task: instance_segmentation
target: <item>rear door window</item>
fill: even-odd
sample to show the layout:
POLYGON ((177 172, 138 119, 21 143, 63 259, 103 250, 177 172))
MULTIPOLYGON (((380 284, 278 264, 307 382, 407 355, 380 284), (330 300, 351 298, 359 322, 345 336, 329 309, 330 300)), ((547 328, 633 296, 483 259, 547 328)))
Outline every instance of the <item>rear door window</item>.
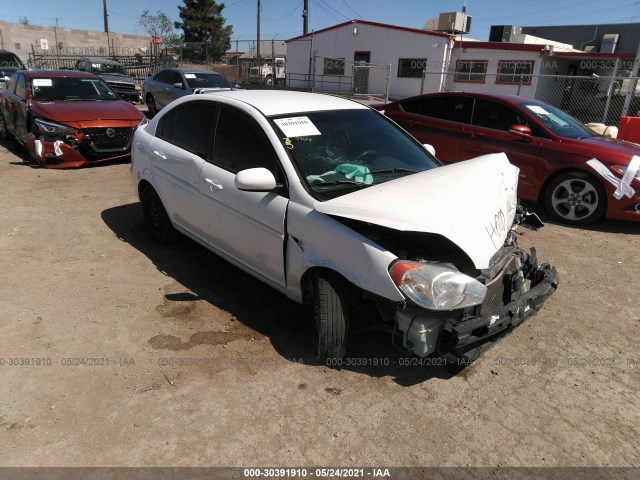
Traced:
POLYGON ((473 102, 473 98, 464 96, 457 97, 453 96, 446 96, 442 97, 430 97, 411 100, 401 103, 403 110, 409 113, 450 121, 461 123, 470 123, 473 102))
POLYGON ((192 103, 173 109, 164 116, 158 125, 157 136, 164 140, 199 156, 204 159, 209 158, 210 147, 212 144, 218 110, 217 106, 209 101, 200 103, 192 103))

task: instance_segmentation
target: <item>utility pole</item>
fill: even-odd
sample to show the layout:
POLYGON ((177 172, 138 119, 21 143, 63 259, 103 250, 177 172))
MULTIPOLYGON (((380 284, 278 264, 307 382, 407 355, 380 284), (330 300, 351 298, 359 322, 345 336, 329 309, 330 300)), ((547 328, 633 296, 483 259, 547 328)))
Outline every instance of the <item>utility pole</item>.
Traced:
POLYGON ((258 78, 258 84, 262 84, 262 68, 261 64, 260 45, 260 15, 261 7, 260 0, 257 0, 257 56, 258 78))
POLYGON ((107 35, 107 39, 109 56, 111 55, 111 47, 109 35, 108 20, 107 5, 106 0, 103 0, 104 25, 104 30, 107 35))
POLYGON ((108 20, 107 5, 106 0, 103 0, 103 4, 104 20, 104 32, 107 33, 109 32, 108 24, 108 20))
POLYGON ((302 15, 303 19, 303 34, 307 35, 308 31, 308 0, 304 0, 303 13, 302 15))

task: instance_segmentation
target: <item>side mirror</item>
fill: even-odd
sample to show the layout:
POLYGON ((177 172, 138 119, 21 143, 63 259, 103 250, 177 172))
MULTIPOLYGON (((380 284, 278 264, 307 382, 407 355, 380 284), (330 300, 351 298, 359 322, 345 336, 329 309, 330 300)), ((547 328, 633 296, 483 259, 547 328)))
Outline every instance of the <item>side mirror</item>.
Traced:
POLYGON ((261 167, 257 168, 252 168, 243 170, 238 172, 235 177, 234 184, 237 189, 244 191, 265 192, 274 190, 277 186, 277 185, 274 175, 268 169, 261 167))
POLYGON ((175 82, 177 83, 173 83, 172 86, 179 89, 184 89, 184 85, 180 82, 175 82))
POLYGON ((531 130, 528 126, 522 125, 512 125, 509 130, 509 134, 510 133, 518 139, 525 141, 531 141, 531 130))
POLYGON ((436 151, 432 144, 423 144, 423 146, 431 155, 436 156, 436 151))

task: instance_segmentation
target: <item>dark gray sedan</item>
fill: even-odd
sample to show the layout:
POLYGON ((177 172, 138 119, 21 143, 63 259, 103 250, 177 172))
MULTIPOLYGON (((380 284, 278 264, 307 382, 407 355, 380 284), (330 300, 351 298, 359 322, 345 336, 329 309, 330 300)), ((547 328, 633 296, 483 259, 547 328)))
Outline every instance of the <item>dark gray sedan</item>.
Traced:
POLYGON ((214 71, 188 69, 182 68, 165 68, 147 79, 144 83, 143 95, 151 117, 175 99, 188 95, 217 91, 234 90, 234 85, 229 82, 225 76, 214 71))

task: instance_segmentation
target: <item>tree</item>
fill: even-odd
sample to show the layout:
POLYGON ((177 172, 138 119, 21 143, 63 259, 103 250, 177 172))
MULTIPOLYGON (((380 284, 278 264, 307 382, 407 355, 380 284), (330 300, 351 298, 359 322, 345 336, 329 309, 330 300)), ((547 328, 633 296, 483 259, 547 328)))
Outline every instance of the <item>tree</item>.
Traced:
POLYGON ((230 40, 232 32, 232 26, 225 26, 225 19, 221 13, 225 7, 223 3, 218 4, 215 0, 184 0, 185 6, 178 6, 180 19, 183 21, 174 23, 175 28, 182 29, 184 33, 184 40, 187 44, 184 54, 193 60, 218 61, 230 47, 230 40))
POLYGON ((149 10, 145 10, 141 15, 138 21, 139 25, 143 27, 148 34, 153 37, 158 36, 161 38, 161 43, 166 46, 176 36, 173 30, 173 25, 171 20, 161 11, 157 11, 155 15, 150 14, 149 10))

